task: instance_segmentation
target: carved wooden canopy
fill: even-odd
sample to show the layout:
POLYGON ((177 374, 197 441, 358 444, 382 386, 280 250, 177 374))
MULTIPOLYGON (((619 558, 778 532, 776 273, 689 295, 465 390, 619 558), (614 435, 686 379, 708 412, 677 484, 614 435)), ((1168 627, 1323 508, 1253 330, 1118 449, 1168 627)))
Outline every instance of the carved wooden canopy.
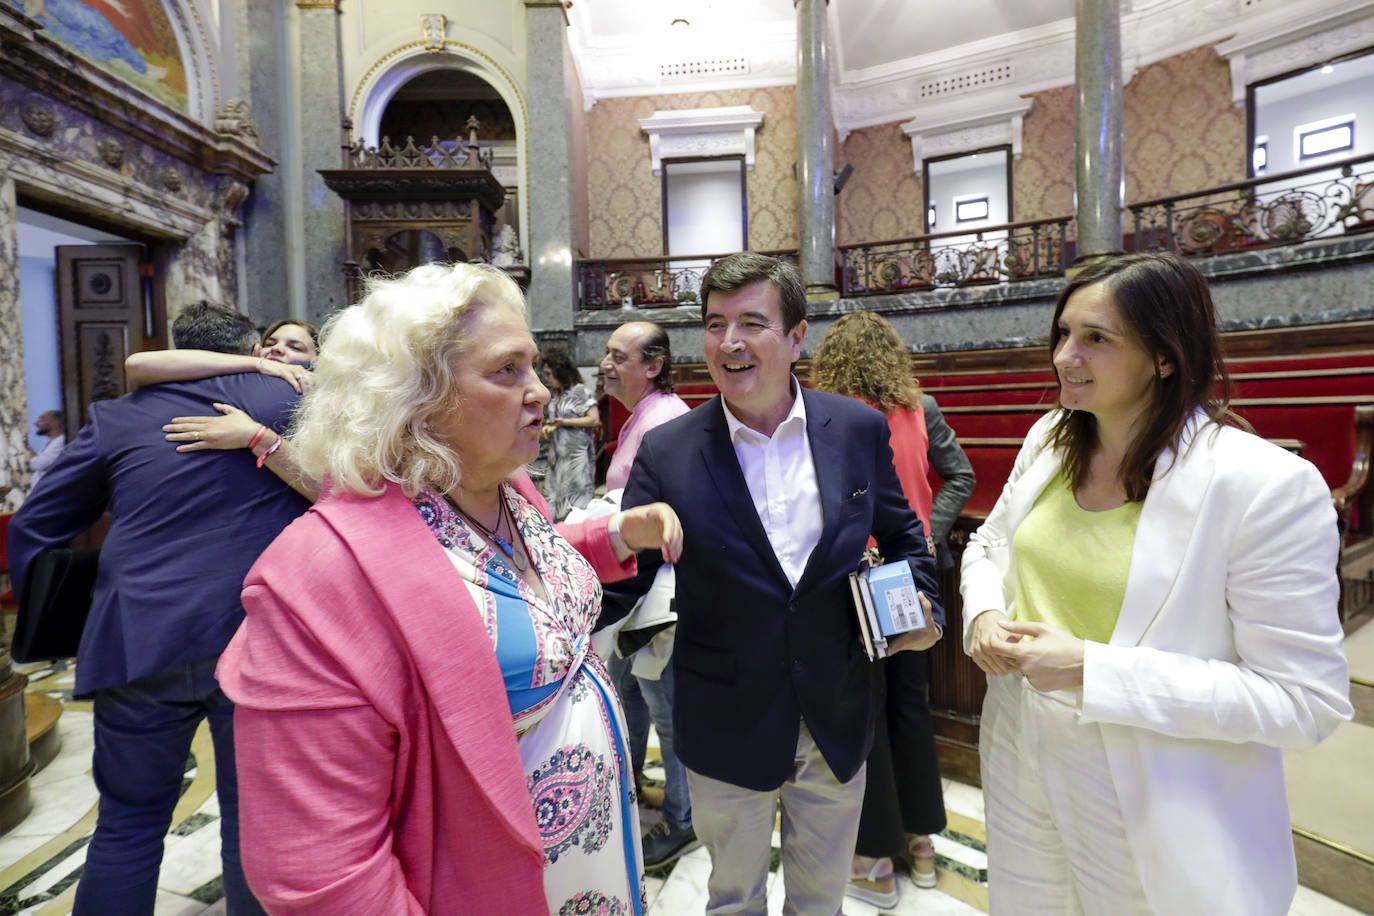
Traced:
POLYGON ((394 148, 387 137, 377 149, 366 148, 360 143, 346 150, 346 168, 319 171, 327 186, 345 199, 347 211, 345 270, 348 276, 350 300, 356 300, 362 276, 377 271, 396 273, 432 261, 491 261, 491 235, 496 211, 504 204, 505 190, 491 170, 490 151, 479 148, 474 137, 468 142, 434 140, 422 149, 409 137, 402 148, 394 148))

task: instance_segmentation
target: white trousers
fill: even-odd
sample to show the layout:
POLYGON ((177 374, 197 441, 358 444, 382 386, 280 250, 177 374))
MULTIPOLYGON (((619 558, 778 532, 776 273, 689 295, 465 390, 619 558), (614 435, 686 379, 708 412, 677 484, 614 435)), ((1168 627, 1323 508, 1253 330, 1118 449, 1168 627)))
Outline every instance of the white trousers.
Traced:
MULTIPOLYGON (((1043 916, 1130 916, 1150 913, 1128 841, 1120 806, 1108 767, 1099 726, 1078 723, 1078 691, 1037 692, 1021 675, 989 677, 980 730, 980 757, 985 802, 991 913, 1043 916)), ((1186 842, 1186 825, 1181 824, 1179 842, 1186 842)))
POLYGON ((688 769, 694 829, 711 856, 712 869, 708 884, 707 916, 730 913, 763 916, 768 912, 766 894, 772 832, 781 805, 781 865, 786 894, 784 916, 837 916, 840 912, 855 846, 865 785, 866 765, 848 783, 840 783, 825 761, 803 721, 800 731, 793 774, 779 789, 760 792, 710 778, 688 769))

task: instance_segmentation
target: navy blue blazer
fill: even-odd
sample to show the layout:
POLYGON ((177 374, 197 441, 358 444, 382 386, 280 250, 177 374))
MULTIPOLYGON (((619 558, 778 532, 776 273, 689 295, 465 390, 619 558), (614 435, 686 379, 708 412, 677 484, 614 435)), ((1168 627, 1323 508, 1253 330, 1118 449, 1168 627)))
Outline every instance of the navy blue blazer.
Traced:
POLYGON ((255 374, 236 374, 196 381, 149 386, 115 400, 92 403, 89 422, 66 448, 11 521, 9 541, 10 563, 17 595, 31 559, 44 548, 64 545, 91 526, 108 508, 113 519, 101 553, 92 606, 80 643, 75 693, 82 695, 216 656, 224 649, 244 617, 240 599, 241 585, 252 563, 281 530, 310 506, 269 470, 257 468, 248 449, 178 453, 160 428, 176 416, 216 414, 212 402, 231 403, 279 433, 286 428, 299 395, 284 380, 255 374))
MULTIPOLYGON (((882 414, 857 400, 803 389, 808 433, 822 507, 823 531, 794 590, 788 583, 757 514, 732 444, 719 397, 648 433, 635 460, 622 502, 625 508, 660 500, 672 505, 684 525, 684 551, 676 569, 677 632, 674 653, 674 741, 676 753, 694 772, 760 792, 778 788, 792 773, 800 722, 803 718, 825 759, 840 781, 848 781, 868 758, 880 694, 878 668, 863 654, 847 574, 856 569, 871 533, 886 560, 908 558, 919 587, 933 602, 937 622, 943 625, 933 558, 928 552, 923 527, 904 497, 892 461, 888 426, 882 414)), ((639 554, 641 577, 651 576, 661 559, 652 551, 639 554)))

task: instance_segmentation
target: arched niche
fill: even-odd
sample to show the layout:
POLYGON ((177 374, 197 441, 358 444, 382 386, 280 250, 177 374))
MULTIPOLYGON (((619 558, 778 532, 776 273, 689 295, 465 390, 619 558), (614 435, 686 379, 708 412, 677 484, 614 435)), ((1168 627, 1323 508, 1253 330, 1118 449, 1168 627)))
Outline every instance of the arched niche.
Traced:
POLYGON ((378 271, 390 274, 398 274, 423 264, 444 262, 455 263, 467 261, 468 257, 456 243, 458 239, 445 239, 431 231, 415 229, 397 231, 385 239, 381 246, 368 249, 361 266, 366 274, 378 271))
MULTIPOLYGON (((493 170, 502 184, 518 189, 519 215, 517 227, 521 241, 529 238, 527 149, 529 128, 523 95, 501 63, 476 48, 446 38, 443 51, 428 51, 422 41, 390 51, 375 62, 355 90, 349 108, 354 137, 370 147, 376 147, 381 141, 381 123, 388 105, 403 86, 421 75, 439 71, 457 71, 477 76, 493 88, 510 111, 516 134, 515 150, 516 158, 512 173, 499 168, 493 170)), ((417 144, 428 144, 430 137, 415 137, 417 144)), ((404 143, 404 138, 392 138, 393 143, 404 143)))

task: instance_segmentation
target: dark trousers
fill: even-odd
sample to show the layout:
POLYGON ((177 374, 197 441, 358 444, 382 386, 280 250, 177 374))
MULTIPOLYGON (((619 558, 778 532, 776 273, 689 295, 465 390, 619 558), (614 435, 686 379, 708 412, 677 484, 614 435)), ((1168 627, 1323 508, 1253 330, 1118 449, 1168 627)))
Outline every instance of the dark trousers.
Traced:
POLYGON ((877 721, 874 744, 868 760, 868 774, 855 853, 870 857, 890 857, 906 850, 905 834, 937 834, 947 826, 928 697, 929 683, 929 664, 927 652, 903 652, 881 660, 886 693, 877 721))
POLYGON ((223 879, 228 913, 234 916, 264 913, 248 888, 239 858, 238 806, 231 703, 219 688, 214 676, 216 657, 115 687, 95 691, 93 776, 100 794, 96 829, 90 842, 72 913, 77 914, 152 914, 165 838, 177 803, 193 736, 202 719, 208 719, 214 747, 217 791, 221 817, 223 879))

